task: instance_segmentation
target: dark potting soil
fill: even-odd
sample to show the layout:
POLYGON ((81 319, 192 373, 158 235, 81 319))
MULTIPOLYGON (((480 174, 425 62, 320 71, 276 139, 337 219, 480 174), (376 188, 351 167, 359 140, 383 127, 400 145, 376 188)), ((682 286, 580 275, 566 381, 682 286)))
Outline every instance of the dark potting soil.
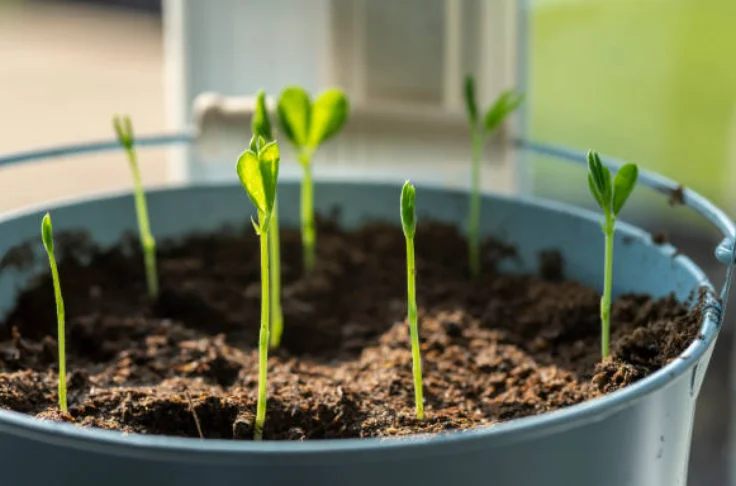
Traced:
MULTIPOLYGON (((484 276, 473 282, 466 276, 466 240, 450 226, 424 222, 417 234, 417 280, 426 416, 422 423, 414 418, 412 369, 406 312, 405 242, 400 228, 375 223, 347 233, 332 223, 323 223, 319 232, 317 269, 312 276, 302 277, 299 233, 282 231, 283 309, 286 323, 282 346, 269 354, 269 395, 264 438, 291 440, 409 435, 483 426, 566 407, 617 390, 657 370, 681 353, 698 335, 700 314, 671 298, 655 300, 643 295, 624 295, 612 305, 612 360, 599 362, 599 295, 592 289, 564 279, 564 261, 552 251, 540 255, 540 277, 497 274, 494 266, 501 258, 513 258, 513 249, 489 242, 484 245, 484 276)), ((60 414, 56 406, 56 321, 51 279, 44 275, 21 295, 6 321, 0 345, 0 406, 48 420, 66 420, 82 426, 154 434, 212 438, 252 439, 256 401, 260 297, 258 240, 249 226, 242 230, 227 230, 159 245, 159 268, 162 292, 159 303, 149 304, 137 242, 133 236, 113 250, 100 251, 80 234, 59 235, 60 275, 67 311, 67 334, 69 415, 60 414)))

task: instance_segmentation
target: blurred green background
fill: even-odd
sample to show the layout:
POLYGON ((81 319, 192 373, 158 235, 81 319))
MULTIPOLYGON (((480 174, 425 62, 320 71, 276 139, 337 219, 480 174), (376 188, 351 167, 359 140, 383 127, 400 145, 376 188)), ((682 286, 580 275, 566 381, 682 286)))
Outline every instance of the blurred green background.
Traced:
MULTIPOLYGON (((531 130, 534 138, 607 153, 664 174, 706 195, 723 205, 733 205, 736 157, 736 0, 539 0, 532 3, 531 28, 531 91, 529 100, 532 107, 531 130)), ((534 191, 546 195, 558 195, 564 191, 568 198, 579 199, 587 190, 586 185, 565 183, 569 175, 579 179, 580 173, 535 163, 534 191)))

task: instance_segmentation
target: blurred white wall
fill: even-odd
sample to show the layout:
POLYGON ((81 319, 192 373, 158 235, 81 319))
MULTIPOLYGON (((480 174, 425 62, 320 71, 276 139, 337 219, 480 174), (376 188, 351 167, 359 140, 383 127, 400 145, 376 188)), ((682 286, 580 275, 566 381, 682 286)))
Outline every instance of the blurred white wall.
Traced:
MULTIPOLYGON (((158 17, 152 14, 59 2, 0 2, 0 153, 4 153, 74 142, 112 137, 111 116, 117 112, 130 114, 138 134, 164 131, 163 71, 161 29, 158 17)), ((0 168, 0 211, 56 198, 117 188, 125 188, 131 185, 128 165, 118 153, 68 159, 47 163, 0 168)), ((141 167, 145 184, 159 184, 166 178, 165 151, 147 150, 141 153, 141 167)))

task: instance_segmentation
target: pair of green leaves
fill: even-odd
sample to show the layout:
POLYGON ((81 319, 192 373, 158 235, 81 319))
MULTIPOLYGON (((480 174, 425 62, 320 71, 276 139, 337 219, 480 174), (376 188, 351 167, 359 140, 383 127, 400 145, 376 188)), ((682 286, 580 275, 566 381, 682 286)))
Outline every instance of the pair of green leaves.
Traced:
POLYGON ((411 184, 409 180, 407 180, 402 189, 400 200, 402 225, 404 234, 408 238, 414 238, 417 224, 415 211, 416 193, 415 186, 411 184))
POLYGON ((280 157, 279 147, 276 141, 267 142, 261 135, 254 135, 250 143, 250 148, 242 153, 237 162, 236 170, 240 180, 247 193, 249 198, 259 212, 260 224, 253 223, 257 233, 268 230, 271 216, 275 205, 280 157))
MULTIPOLYGON (((501 93, 493 105, 486 111, 483 121, 484 128, 487 133, 493 132, 505 119, 510 114, 518 108, 524 100, 524 96, 511 88, 501 93)), ((466 108, 470 122, 473 127, 477 127, 479 122, 479 111, 476 97, 475 82, 473 76, 467 75, 465 81, 465 88, 464 92, 465 96, 466 108)))
POLYGON ((301 149, 314 149, 338 132, 346 122, 349 112, 349 106, 346 96, 342 91, 335 89, 325 90, 313 103, 306 91, 298 87, 289 87, 282 92, 278 104, 278 111, 283 132, 293 145, 301 149))
POLYGON ((602 164, 599 155, 595 152, 591 150, 587 154, 588 164, 588 180, 590 191, 597 203, 606 215, 617 216, 632 192, 636 184, 638 177, 638 168, 636 164, 625 164, 618 171, 612 182, 610 170, 602 164))

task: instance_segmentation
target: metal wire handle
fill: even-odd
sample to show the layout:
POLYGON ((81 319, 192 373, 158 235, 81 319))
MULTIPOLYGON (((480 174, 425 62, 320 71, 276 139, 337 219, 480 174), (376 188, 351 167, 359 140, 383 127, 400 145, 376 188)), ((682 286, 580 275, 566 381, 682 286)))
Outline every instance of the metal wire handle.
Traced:
MULTIPOLYGON (((713 308, 719 315, 718 322, 722 322, 730 289, 734 265, 736 261, 736 226, 724 212, 698 193, 683 187, 672 180, 648 171, 640 171, 638 182, 664 195, 670 196, 677 193, 683 205, 694 210, 718 229, 724 238, 715 250, 715 257, 727 266, 724 283, 719 293, 720 306, 713 308)), ((66 156, 121 149, 117 138, 99 141, 75 144, 21 152, 0 156, 0 167, 39 160, 65 157, 66 156)), ((564 160, 581 164, 587 164, 586 154, 578 150, 556 145, 521 139, 515 141, 516 146, 537 154, 551 156, 564 160)), ((192 143, 197 141, 196 128, 176 133, 151 135, 136 138, 137 145, 144 147, 151 147, 182 143, 192 143)), ((608 168, 617 169, 624 163, 614 157, 604 156, 600 158, 608 168)))

